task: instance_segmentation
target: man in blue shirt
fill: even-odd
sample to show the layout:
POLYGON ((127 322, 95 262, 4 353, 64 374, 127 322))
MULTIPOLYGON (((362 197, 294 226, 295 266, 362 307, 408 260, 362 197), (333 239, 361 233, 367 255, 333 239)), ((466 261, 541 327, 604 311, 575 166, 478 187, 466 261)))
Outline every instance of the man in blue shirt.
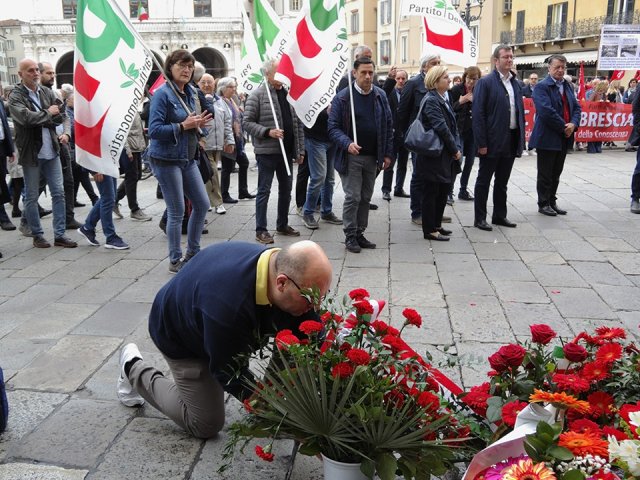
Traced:
POLYGON ((228 242, 210 246, 191 259, 178 274, 159 291, 153 303, 149 319, 150 336, 167 361, 174 380, 167 379, 160 371, 144 361, 136 345, 131 343, 123 347, 120 356, 120 372, 117 394, 123 404, 131 407, 140 405, 147 401, 192 435, 199 438, 209 438, 217 434, 224 425, 224 391, 242 400, 252 393, 245 385, 252 377, 248 369, 249 355, 263 346, 273 334, 282 329, 296 330, 301 321, 318 318, 305 294, 312 288, 317 288, 322 299, 327 294, 332 280, 332 266, 322 248, 312 241, 299 241, 283 249, 266 249, 259 245, 237 242, 228 242))

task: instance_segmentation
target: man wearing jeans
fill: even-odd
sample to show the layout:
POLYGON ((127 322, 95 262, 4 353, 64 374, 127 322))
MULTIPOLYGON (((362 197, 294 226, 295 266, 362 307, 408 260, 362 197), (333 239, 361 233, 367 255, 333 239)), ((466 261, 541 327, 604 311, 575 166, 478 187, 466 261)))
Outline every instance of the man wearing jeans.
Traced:
POLYGON ((63 175, 59 157, 60 143, 68 143, 70 138, 69 120, 62 113, 51 89, 39 87, 40 73, 37 63, 30 59, 23 59, 19 64, 19 75, 22 81, 10 94, 8 105, 15 127, 16 144, 19 152, 19 162, 23 168, 26 191, 25 208, 25 216, 32 234, 34 247, 47 248, 52 245, 44 238, 37 205, 37 201, 40 191, 40 174, 44 176, 49 187, 52 201, 54 236, 54 245, 72 249, 78 245, 65 236, 66 218, 65 197, 63 187, 63 175), (56 132, 56 125, 64 125, 63 132, 59 137, 56 132))
POLYGON ((310 176, 306 199, 303 209, 303 222, 308 229, 316 229, 320 226, 314 215, 315 210, 319 197, 321 201, 321 213, 320 218, 325 222, 340 225, 344 222, 332 212, 332 203, 334 184, 334 149, 331 145, 328 134, 328 107, 319 114, 313 127, 304 129, 305 137, 306 158, 310 176))
POLYGON ((278 180, 278 199, 276 232, 281 235, 298 236, 301 234, 288 224, 288 217, 292 186, 292 177, 287 173, 285 161, 289 164, 290 172, 292 165, 291 159, 295 159, 296 163, 302 163, 304 156, 304 141, 303 128, 293 109, 286 99, 287 93, 282 84, 273 78, 279 63, 274 60, 268 60, 263 67, 267 81, 256 90, 247 100, 243 121, 243 127, 253 138, 254 149, 258 166, 258 193, 256 199, 256 241, 265 244, 272 244, 274 240, 267 228, 267 209, 274 173, 278 180), (283 142, 286 155, 286 160, 281 151, 280 141, 283 142), (274 104, 272 110, 270 101, 274 104))
POLYGON ((335 168, 340 174, 345 195, 343 207, 343 215, 346 249, 353 253, 359 253, 362 248, 374 249, 376 245, 365 238, 364 233, 368 225, 369 205, 373 190, 378 169, 387 169, 391 163, 393 156, 393 127, 390 108, 385 92, 372 84, 374 69, 372 60, 368 57, 361 57, 354 61, 354 73, 355 81, 351 89, 345 89, 338 93, 333 100, 328 124, 330 141, 336 144, 335 168), (355 114, 356 136, 353 131, 350 105, 352 101, 355 114))

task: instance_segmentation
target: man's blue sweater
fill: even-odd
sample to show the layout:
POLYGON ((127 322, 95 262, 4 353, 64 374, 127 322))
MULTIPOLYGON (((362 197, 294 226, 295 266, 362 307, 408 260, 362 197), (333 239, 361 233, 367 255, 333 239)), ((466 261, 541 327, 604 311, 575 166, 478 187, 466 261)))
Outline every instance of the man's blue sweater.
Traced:
POLYGON ((256 305, 256 275, 258 259, 265 250, 263 246, 238 242, 227 242, 210 246, 204 249, 188 262, 181 271, 158 292, 153 303, 149 319, 149 330, 151 338, 162 353, 173 359, 195 358, 207 360, 212 375, 231 393, 239 393, 239 384, 230 380, 238 369, 245 371, 248 363, 235 361, 238 354, 248 354, 260 348, 266 338, 279 330, 287 328, 296 332, 301 321, 317 317, 313 311, 299 317, 294 317, 274 306, 266 305, 256 305))

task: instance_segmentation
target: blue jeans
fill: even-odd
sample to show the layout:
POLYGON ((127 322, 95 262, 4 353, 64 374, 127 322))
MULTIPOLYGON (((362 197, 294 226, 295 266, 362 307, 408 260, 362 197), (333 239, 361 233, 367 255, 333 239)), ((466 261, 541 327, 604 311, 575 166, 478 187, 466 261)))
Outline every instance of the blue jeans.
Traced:
POLYGON ((66 219, 66 211, 62 169, 59 157, 51 159, 38 159, 38 166, 33 166, 23 165, 24 178, 26 194, 24 207, 26 219, 32 232, 36 236, 44 235, 40 220, 37 203, 40 192, 40 178, 41 172, 44 177, 49 187, 52 204, 54 238, 63 237, 65 233, 66 219))
POLYGON ((87 230, 94 231, 98 222, 101 221, 103 233, 108 242, 117 237, 113 220, 113 207, 115 202, 116 188, 116 178, 104 175, 101 182, 95 181, 100 195, 98 201, 94 204, 85 221, 84 228, 87 230))
POLYGON ((332 144, 316 140, 309 138, 305 138, 305 148, 307 153, 306 160, 308 163, 310 177, 306 200, 304 207, 304 215, 313 215, 318 201, 319 195, 321 199, 321 215, 329 215, 332 211, 332 200, 334 188, 334 154, 331 150, 335 148, 332 144))
POLYGON ((194 160, 189 161, 161 162, 151 158, 150 162, 155 176, 161 188, 167 208, 167 221, 166 230, 169 246, 169 259, 173 264, 182 258, 181 241, 182 222, 185 210, 185 196, 192 202, 192 212, 189 218, 187 233, 187 253, 196 254, 200 249, 200 239, 204 225, 204 220, 210 204, 203 181, 198 168, 194 160))
MULTIPOLYGON (((287 174, 282 154, 257 154, 256 159, 258 167, 258 189, 256 199, 256 232, 267 231, 267 210, 274 173, 278 180, 278 194, 277 217, 276 226, 277 230, 284 230, 288 225, 288 213, 291 199, 292 177, 287 174)), ((290 170, 292 166, 291 159, 289 161, 290 170)))

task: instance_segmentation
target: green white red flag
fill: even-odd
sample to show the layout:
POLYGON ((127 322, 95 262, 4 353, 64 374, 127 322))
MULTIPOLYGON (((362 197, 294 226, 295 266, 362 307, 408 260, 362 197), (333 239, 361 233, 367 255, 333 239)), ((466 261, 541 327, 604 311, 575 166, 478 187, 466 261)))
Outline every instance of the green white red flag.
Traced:
POLYGON ((249 93, 255 90, 261 84, 263 77, 261 70, 262 65, 262 61, 249 19, 245 11, 241 8, 241 13, 243 21, 243 27, 244 29, 242 47, 240 58, 240 65, 238 79, 238 89, 240 92, 249 93))
POLYGON ((149 16, 147 11, 144 7, 140 1, 138 3, 138 19, 139 21, 148 20, 149 16))
POLYGON ((152 57, 129 22, 112 0, 78 0, 74 75, 75 97, 75 135, 77 163, 90 170, 115 177, 119 177, 119 158, 136 112, 141 103, 145 86, 153 65, 152 57))
POLYGON ((256 33, 255 38, 260 56, 262 60, 269 58, 279 58, 287 42, 288 30, 283 27, 280 19, 267 0, 254 0, 254 14, 256 33))
POLYGON ((308 128, 313 126, 319 113, 329 105, 335 95, 338 84, 349 63, 350 55, 347 39, 344 10, 344 0, 310 0, 302 10, 295 28, 295 35, 289 42, 281 58, 275 78, 288 87, 288 100, 295 110, 298 116, 308 128), (325 4, 330 6, 326 9, 325 4))
POLYGON ((455 65, 465 67, 477 65, 478 47, 477 41, 473 36, 470 30, 457 11, 448 0, 402 0, 400 15, 407 16, 421 16, 425 35, 425 43, 422 47, 424 53, 438 53, 444 62, 455 65))

